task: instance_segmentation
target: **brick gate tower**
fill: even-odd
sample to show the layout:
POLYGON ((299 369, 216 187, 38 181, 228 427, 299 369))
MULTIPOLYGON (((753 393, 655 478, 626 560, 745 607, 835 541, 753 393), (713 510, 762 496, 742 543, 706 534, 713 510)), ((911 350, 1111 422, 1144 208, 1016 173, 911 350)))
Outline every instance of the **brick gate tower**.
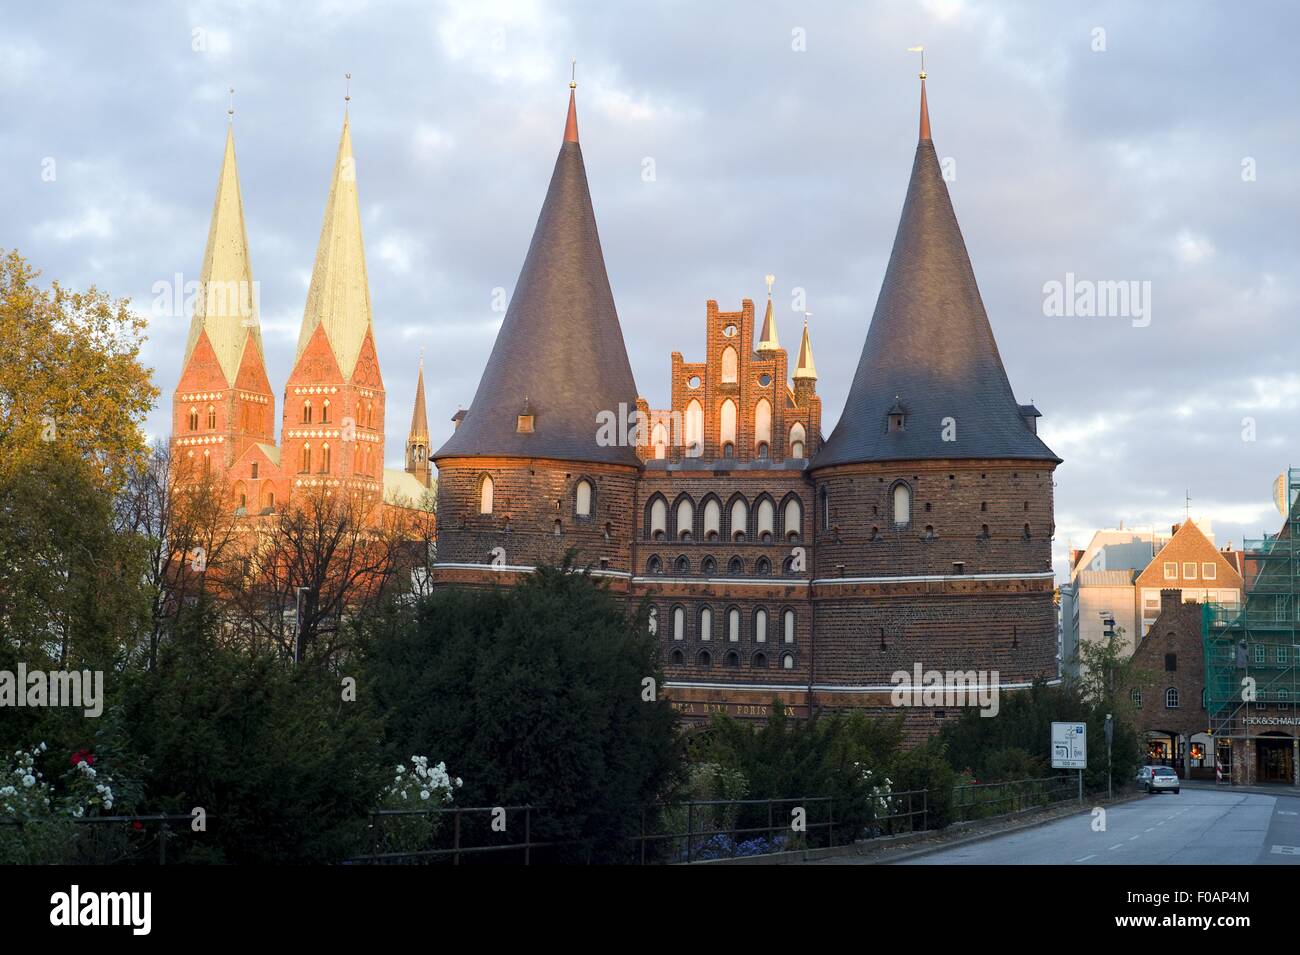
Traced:
MULTIPOLYGON (((894 245, 857 370, 840 421, 811 463, 815 503, 814 652, 813 691, 820 706, 888 704, 891 673, 901 670, 997 670, 1003 690, 1025 686, 1037 678, 1056 678, 1056 626, 1051 559, 1054 469, 1060 460, 1036 435, 1037 409, 1017 403, 1004 370, 932 142, 923 72, 919 143, 894 245)), ((927 707, 908 725, 931 729, 947 713, 927 707)))
POLYGON ((433 455, 438 467, 439 575, 442 580, 478 579, 494 558, 510 569, 529 569, 541 563, 558 563, 571 547, 579 550, 578 562, 626 581, 631 572, 631 543, 640 461, 635 452, 635 435, 599 435, 600 422, 610 414, 621 418, 635 413, 637 394, 603 259, 578 136, 575 98, 572 87, 564 138, 549 187, 511 302, 473 400, 450 439, 433 455))

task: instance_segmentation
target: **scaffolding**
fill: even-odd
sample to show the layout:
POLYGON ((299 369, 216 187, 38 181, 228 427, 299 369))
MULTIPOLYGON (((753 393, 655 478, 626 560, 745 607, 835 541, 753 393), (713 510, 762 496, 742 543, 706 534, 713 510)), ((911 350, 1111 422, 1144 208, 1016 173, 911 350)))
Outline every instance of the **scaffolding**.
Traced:
POLYGON ((1231 768, 1233 751, 1245 758, 1245 741, 1284 727, 1294 730, 1300 721, 1300 610, 1300 467, 1286 472, 1284 502, 1288 516, 1277 534, 1244 541, 1244 598, 1239 609, 1206 602, 1202 618, 1206 688, 1206 708, 1221 773, 1231 768))

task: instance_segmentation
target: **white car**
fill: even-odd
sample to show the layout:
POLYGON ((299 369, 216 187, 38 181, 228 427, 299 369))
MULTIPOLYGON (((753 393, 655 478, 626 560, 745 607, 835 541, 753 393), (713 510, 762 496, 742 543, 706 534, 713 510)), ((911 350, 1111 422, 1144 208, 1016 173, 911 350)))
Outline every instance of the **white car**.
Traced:
POLYGON ((1138 772, 1136 782, 1138 786, 1144 788, 1147 793, 1152 794, 1163 791, 1172 790, 1174 794, 1180 794, 1180 779, 1175 771, 1166 765, 1142 767, 1138 772))

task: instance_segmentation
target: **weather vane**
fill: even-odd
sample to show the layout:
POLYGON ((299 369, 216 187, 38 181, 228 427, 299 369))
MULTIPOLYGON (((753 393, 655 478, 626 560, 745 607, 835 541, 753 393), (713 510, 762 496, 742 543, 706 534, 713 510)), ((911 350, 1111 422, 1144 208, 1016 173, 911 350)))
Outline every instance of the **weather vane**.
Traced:
POLYGON ((576 58, 571 61, 571 81, 569 85, 571 90, 576 89, 576 58))
POLYGON ((922 80, 926 79, 926 75, 924 63, 924 45, 918 45, 908 48, 908 52, 920 53, 921 57, 921 70, 919 76, 922 80))
POLYGON ((765 277, 769 298, 771 298, 775 277, 773 274, 767 274, 765 277))

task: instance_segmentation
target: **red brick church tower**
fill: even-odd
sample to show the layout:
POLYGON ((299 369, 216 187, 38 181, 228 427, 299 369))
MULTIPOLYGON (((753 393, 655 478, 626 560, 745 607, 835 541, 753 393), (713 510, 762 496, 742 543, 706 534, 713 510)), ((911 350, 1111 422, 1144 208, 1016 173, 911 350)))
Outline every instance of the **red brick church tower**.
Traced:
POLYGON ((381 495, 384 482, 384 442, 385 392, 375 347, 357 189, 357 176, 348 120, 345 116, 292 372, 287 380, 281 444, 281 470, 291 495, 319 489, 381 495))
MULTIPOLYGON (((923 72, 919 142, 892 253, 843 415, 811 464, 815 502, 814 625, 817 640, 811 684, 818 706, 887 704, 890 675, 898 670, 997 670, 1004 691, 1056 675, 1056 625, 1052 590, 1053 472, 1060 459, 1036 436, 1036 409, 1017 403, 1004 370, 932 142, 923 72)), ((920 724, 943 717, 943 711, 926 709, 920 724)))
POLYGON ((571 90, 565 133, 550 185, 506 315, 472 403, 459 420, 455 433, 434 455, 438 468, 439 575, 442 580, 478 579, 493 561, 509 570, 524 570, 543 563, 558 563, 570 548, 577 548, 579 562, 626 582, 631 572, 631 540, 640 462, 631 436, 601 434, 603 416, 630 416, 636 409, 637 394, 604 263, 578 135, 575 96, 571 90))
MULTIPOLYGON (((173 395, 173 452, 179 475, 229 475, 236 460, 257 444, 274 445, 274 398, 266 371, 259 325, 257 288, 252 277, 233 136, 233 123, 228 131, 180 380, 173 395)), ((235 489, 237 507, 245 490, 235 489)))

